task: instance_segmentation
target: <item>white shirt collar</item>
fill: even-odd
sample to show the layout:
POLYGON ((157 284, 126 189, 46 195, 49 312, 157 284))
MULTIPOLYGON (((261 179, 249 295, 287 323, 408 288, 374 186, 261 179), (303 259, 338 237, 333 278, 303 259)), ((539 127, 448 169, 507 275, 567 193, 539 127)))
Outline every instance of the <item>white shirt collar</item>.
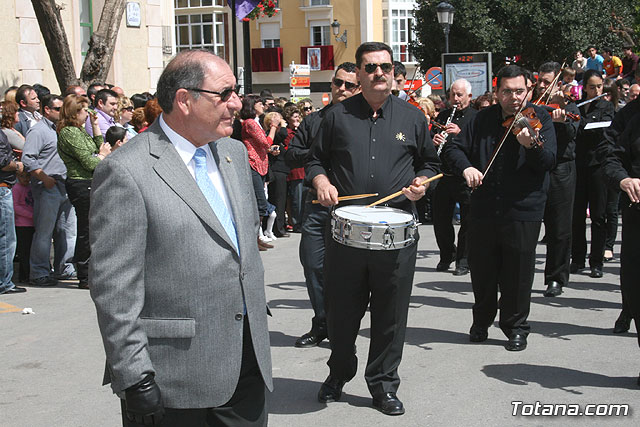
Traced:
POLYGON ((173 130, 163 119, 163 113, 158 118, 160 126, 176 149, 185 165, 192 171, 192 168, 188 166, 193 159, 197 148, 203 148, 207 156, 207 164, 214 160, 210 148, 208 144, 202 147, 197 147, 190 142, 185 138, 173 130))

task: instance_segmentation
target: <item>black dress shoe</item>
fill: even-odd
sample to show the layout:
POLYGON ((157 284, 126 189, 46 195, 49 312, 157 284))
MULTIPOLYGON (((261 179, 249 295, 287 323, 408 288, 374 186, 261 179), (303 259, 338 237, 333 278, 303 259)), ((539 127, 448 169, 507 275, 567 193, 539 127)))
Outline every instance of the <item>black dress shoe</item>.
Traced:
POLYGON ((632 318, 632 317, 627 314, 626 312, 622 311, 615 323, 613 333, 619 334, 621 333, 625 333, 629 331, 632 318))
POLYGON ((547 284, 547 288, 544 293, 543 295, 546 297, 553 297, 558 296, 563 293, 562 289, 562 285, 556 281, 552 281, 547 284))
POLYGON ((15 286, 12 288, 0 294, 4 295, 8 295, 12 294, 23 293, 27 291, 27 289, 22 287, 15 286))
POLYGON ((571 263, 570 266, 570 273, 572 274, 576 274, 578 273, 585 268, 584 264, 580 265, 575 263, 571 263))
POLYGON ((521 351, 526 349, 527 345, 527 339, 524 334, 514 333, 509 339, 506 345, 505 344, 505 349, 509 351, 521 351))
POLYGON ((390 392, 377 395, 373 397, 373 407, 377 409, 383 413, 387 415, 401 415, 405 413, 405 410, 401 401, 397 398, 395 393, 390 392))
POLYGON ((338 401, 341 397, 342 393, 342 389, 346 381, 341 380, 333 377, 330 374, 322 385, 318 393, 317 397, 319 402, 324 403, 328 403, 338 401))
POLYGON ((447 271, 449 269, 451 262, 447 262, 441 261, 437 264, 436 269, 436 271, 441 272, 447 271))
POLYGON ((601 267, 593 267, 591 270, 590 277, 593 278, 602 278, 603 276, 603 272, 601 267))
POLYGON ((468 274, 470 270, 469 269, 468 267, 460 266, 458 266, 453 273, 454 276, 460 276, 468 274))
POLYGON ((326 334, 318 334, 312 331, 311 331, 298 338, 295 343, 295 347, 302 348, 309 348, 317 346, 321 342, 328 337, 326 334))
POLYGON ((488 329, 473 324, 470 330, 469 338, 470 342, 472 342, 477 343, 486 341, 488 338, 488 329))

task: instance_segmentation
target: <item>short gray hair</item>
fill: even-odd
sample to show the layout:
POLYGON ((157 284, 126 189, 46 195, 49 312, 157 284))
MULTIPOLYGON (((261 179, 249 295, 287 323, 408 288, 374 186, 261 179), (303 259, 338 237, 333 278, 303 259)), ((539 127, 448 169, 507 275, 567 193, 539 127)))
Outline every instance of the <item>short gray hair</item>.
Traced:
MULTIPOLYGON (((184 88, 200 88, 204 81, 206 72, 209 64, 201 58, 208 55, 214 58, 219 58, 210 51, 199 49, 194 49, 181 52, 169 63, 162 73, 157 84, 157 100, 164 113, 171 113, 177 90, 184 88)), ((200 96, 198 92, 193 92, 193 96, 197 99, 200 96)))
POLYGON ((472 87, 469 81, 463 78, 462 78, 455 80, 452 84, 452 86, 458 84, 463 84, 466 91, 466 94, 471 94, 472 92, 472 87))

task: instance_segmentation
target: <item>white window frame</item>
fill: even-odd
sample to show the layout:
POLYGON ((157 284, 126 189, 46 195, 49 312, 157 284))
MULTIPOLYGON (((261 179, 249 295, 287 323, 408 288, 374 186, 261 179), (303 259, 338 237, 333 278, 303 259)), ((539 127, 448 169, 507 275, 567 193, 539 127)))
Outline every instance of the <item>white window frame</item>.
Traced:
POLYGON ((329 21, 321 20, 309 20, 309 27, 310 30, 309 35, 309 46, 315 46, 330 45, 332 41, 331 37, 332 35, 331 29, 329 21), (314 28, 322 28, 320 38, 321 36, 321 44, 314 44, 314 28))

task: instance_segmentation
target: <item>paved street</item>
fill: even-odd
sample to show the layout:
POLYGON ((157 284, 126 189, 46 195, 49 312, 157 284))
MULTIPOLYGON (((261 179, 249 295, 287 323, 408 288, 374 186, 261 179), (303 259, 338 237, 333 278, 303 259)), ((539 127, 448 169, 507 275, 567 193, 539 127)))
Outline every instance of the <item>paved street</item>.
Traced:
MULTIPOLYGON (((374 410, 363 377, 369 338, 369 317, 364 318, 358 342, 359 374, 345 386, 343 401, 326 405, 316 402, 316 392, 327 374, 328 343, 314 349, 294 349, 294 339, 309 329, 312 314, 297 253, 300 234, 275 242, 276 248, 262 254, 266 270, 267 298, 273 314, 270 323, 275 390, 269 397, 270 426, 340 426, 539 425, 550 421, 558 425, 568 425, 567 417, 512 417, 512 401, 574 404, 582 405, 608 403, 631 404, 629 417, 582 417, 571 421, 593 425, 638 425, 636 411, 640 411, 640 388, 636 384, 640 363, 635 327, 628 334, 614 335, 611 331, 620 309, 618 262, 605 264, 604 279, 592 279, 586 275, 573 275, 571 285, 560 298, 542 297, 545 246, 539 244, 536 275, 530 319, 532 329, 527 350, 514 354, 503 349, 505 338, 497 326, 490 329, 488 342, 472 345, 468 340, 473 298, 469 276, 456 277, 448 273, 435 273, 438 256, 432 226, 423 224, 403 360, 399 370, 402 381, 398 395, 408 411, 401 417, 388 417, 374 410)), ((119 403, 108 387, 101 387, 104 357, 93 305, 87 291, 79 290, 72 282, 53 288, 29 288, 28 293, 0 297, 0 426, 112 427, 120 424, 119 403), (19 311, 30 306, 35 314, 23 315, 19 311)))

